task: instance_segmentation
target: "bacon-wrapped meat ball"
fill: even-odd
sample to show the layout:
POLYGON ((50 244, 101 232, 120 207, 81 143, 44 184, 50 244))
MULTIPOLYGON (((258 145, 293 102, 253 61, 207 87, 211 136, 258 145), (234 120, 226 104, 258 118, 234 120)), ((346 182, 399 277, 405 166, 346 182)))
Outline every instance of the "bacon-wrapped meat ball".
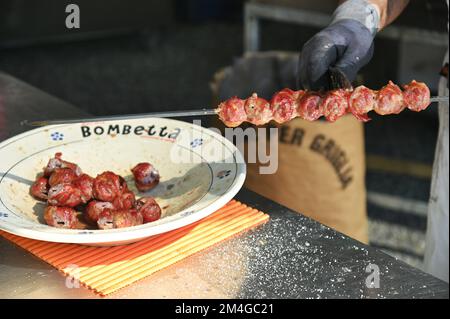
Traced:
POLYGON ((47 165, 44 169, 44 176, 48 177, 53 173, 55 169, 60 168, 68 168, 73 170, 76 174, 78 176, 82 174, 80 167, 76 164, 66 161, 62 159, 62 153, 59 152, 55 154, 54 158, 50 159, 47 165))
POLYGON ((364 122, 366 122, 370 120, 367 113, 373 110, 375 106, 376 100, 376 92, 364 86, 360 86, 356 88, 351 94, 349 100, 349 111, 358 119, 364 122))
POLYGON ((273 116, 270 104, 267 100, 258 97, 257 93, 253 93, 251 97, 248 98, 245 104, 245 111, 247 115, 247 121, 255 125, 263 125, 271 121, 273 116))
POLYGON ((103 201, 112 202, 115 198, 121 194, 121 188, 122 188, 120 176, 112 172, 108 171, 99 175, 94 179, 93 186, 93 194, 94 198, 103 201))
POLYGON ((348 101, 349 93, 345 90, 340 89, 334 90, 329 92, 321 101, 322 105, 323 113, 326 119, 330 122, 334 122, 341 117, 346 114, 348 106, 348 101))
POLYGON ((236 127, 240 125, 247 120, 247 115, 245 111, 245 100, 240 99, 236 97, 234 97, 220 104, 217 110, 217 113, 220 119, 229 127, 236 127))
POLYGON ((98 220, 100 215, 103 211, 107 209, 114 210, 114 206, 112 203, 108 202, 103 202, 95 201, 96 200, 89 202, 89 203, 86 208, 86 214, 89 220, 95 223, 97 223, 98 220))
POLYGON ((133 174, 136 186, 139 191, 144 192, 148 191, 153 188, 158 184, 160 179, 160 175, 158 171, 154 168, 152 164, 148 163, 139 163, 133 168, 131 170, 133 174))
POLYGON ((94 178, 86 174, 82 174, 71 183, 76 187, 80 189, 81 193, 82 202, 85 203, 89 202, 93 197, 93 188, 94 178))
POLYGON ((318 93, 312 92, 306 92, 298 101, 298 107, 297 112, 300 117, 306 120, 310 121, 314 121, 320 118, 323 114, 323 110, 321 101, 321 97, 318 93))
POLYGON ((78 177, 75 172, 72 169, 68 168, 56 168, 50 176, 48 182, 51 187, 55 186, 59 184, 65 184, 72 183, 78 177))
POLYGON ((112 229, 130 227, 139 225, 143 224, 143 218, 141 214, 137 210, 133 209, 127 210, 115 210, 105 209, 100 215, 97 222, 99 229, 112 229))
POLYGON ((83 203, 82 196, 80 189, 71 184, 59 184, 50 188, 48 194, 48 204, 53 206, 57 206, 74 207, 79 205, 83 203))
POLYGON ((123 177, 119 176, 120 184, 120 193, 113 201, 114 208, 117 210, 122 209, 130 209, 135 207, 136 200, 135 197, 134 193, 130 190, 129 189, 127 183, 123 177))
POLYGON ((405 104, 410 110, 418 112, 426 109, 430 104, 430 91, 426 84, 424 83, 413 80, 411 83, 404 86, 403 96, 405 104))
POLYGON ((272 109, 273 116, 273 120, 281 124, 286 122, 296 117, 297 115, 297 102, 300 97, 304 94, 304 91, 294 91, 290 89, 286 88, 279 92, 274 95, 271 100, 270 105, 272 109))
POLYGON ((400 88, 391 81, 380 90, 377 95, 376 102, 374 109, 377 113, 381 115, 396 114, 400 113, 404 108, 403 94, 400 88))
POLYGON ((44 212, 44 218, 47 224, 51 226, 59 228, 72 229, 76 229, 79 227, 78 214, 74 209, 67 207, 48 206, 44 212))
POLYGON ((135 207, 136 200, 135 197, 134 193, 130 191, 125 191, 127 192, 123 192, 113 200, 113 204, 114 208, 118 210, 121 209, 130 209, 135 207))
POLYGON ((48 197, 48 192, 49 188, 48 179, 42 176, 37 178, 30 188, 30 194, 36 198, 42 200, 46 201, 48 197))
POLYGON ((144 197, 139 199, 136 203, 136 208, 139 213, 143 216, 143 221, 144 223, 148 223, 153 222, 161 218, 161 209, 154 198, 150 197, 144 197))

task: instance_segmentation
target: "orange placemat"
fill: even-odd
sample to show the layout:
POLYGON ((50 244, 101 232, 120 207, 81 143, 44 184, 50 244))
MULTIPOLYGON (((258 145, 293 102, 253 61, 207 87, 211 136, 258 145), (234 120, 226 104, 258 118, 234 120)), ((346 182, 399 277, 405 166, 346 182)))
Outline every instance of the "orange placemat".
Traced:
POLYGON ((234 200, 213 214, 197 222, 179 229, 143 240, 129 245, 112 247, 94 247, 72 244, 51 243, 24 238, 0 231, 1 235, 45 261, 59 270, 64 274, 76 278, 79 282, 100 295, 105 296, 135 282, 200 251, 249 229, 268 221, 270 216, 234 200))

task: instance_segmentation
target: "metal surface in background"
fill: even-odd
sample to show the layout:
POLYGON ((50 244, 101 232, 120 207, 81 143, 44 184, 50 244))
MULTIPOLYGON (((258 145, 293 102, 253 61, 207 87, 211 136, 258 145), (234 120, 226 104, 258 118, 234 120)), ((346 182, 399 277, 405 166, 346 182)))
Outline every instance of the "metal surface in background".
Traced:
MULTIPOLYGON (((449 298, 448 284, 389 256, 377 249, 364 245, 314 221, 247 190, 243 189, 236 198, 244 203, 269 214, 271 219, 267 224, 217 246, 204 251, 113 294, 110 298, 301 298, 449 298), (369 276, 379 271, 380 287, 370 284, 369 276)), ((0 237, 0 298, 96 298, 94 294, 83 288, 67 288, 65 279, 58 271, 0 237)), ((0 72, 0 94, 2 106, 6 111, 3 120, 8 124, 1 127, 0 133, 3 140, 25 130, 20 121, 38 113, 43 119, 63 113, 67 116, 79 117, 87 115, 73 107, 0 72)))

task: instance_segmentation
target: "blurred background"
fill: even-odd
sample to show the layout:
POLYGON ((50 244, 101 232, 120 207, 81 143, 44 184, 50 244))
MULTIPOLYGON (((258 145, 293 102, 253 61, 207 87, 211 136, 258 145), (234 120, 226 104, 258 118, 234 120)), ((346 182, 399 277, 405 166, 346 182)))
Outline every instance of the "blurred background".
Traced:
MULTIPOLYGON (((150 0, 78 0, 74 1, 56 0, 29 1, 25 0, 0 0, 0 70, 20 79, 68 102, 94 115, 106 115, 212 107, 213 95, 209 86, 215 73, 234 62, 246 52, 257 51, 299 51, 304 42, 326 25, 337 1, 283 0, 168 0, 164 1, 150 0), (65 6, 75 2, 81 9, 81 28, 68 30, 65 26, 65 6)), ((367 166, 368 211, 370 222, 370 244, 415 266, 421 266, 424 250, 424 237, 426 226, 426 211, 438 125, 436 107, 430 107, 427 111, 420 113, 405 112, 397 117, 376 118, 365 126, 367 166)), ((390 80, 404 84, 414 78, 426 82, 435 94, 443 57, 448 45, 447 24, 448 8, 443 0, 412 1, 402 16, 376 39, 375 54, 372 62, 363 69, 360 80, 370 87, 378 88, 390 80)))

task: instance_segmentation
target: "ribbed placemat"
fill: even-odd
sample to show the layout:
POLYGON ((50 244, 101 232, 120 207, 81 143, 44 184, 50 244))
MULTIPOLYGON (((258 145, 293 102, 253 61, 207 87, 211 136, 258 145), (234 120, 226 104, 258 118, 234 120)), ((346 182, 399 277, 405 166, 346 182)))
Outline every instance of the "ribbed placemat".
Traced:
POLYGON ((249 229, 268 221, 270 216, 234 200, 213 214, 193 224, 125 246, 105 247, 94 247, 72 244, 51 243, 24 238, 0 231, 1 235, 58 269, 64 274, 76 278, 82 284, 103 296, 110 294, 183 259, 249 229))

